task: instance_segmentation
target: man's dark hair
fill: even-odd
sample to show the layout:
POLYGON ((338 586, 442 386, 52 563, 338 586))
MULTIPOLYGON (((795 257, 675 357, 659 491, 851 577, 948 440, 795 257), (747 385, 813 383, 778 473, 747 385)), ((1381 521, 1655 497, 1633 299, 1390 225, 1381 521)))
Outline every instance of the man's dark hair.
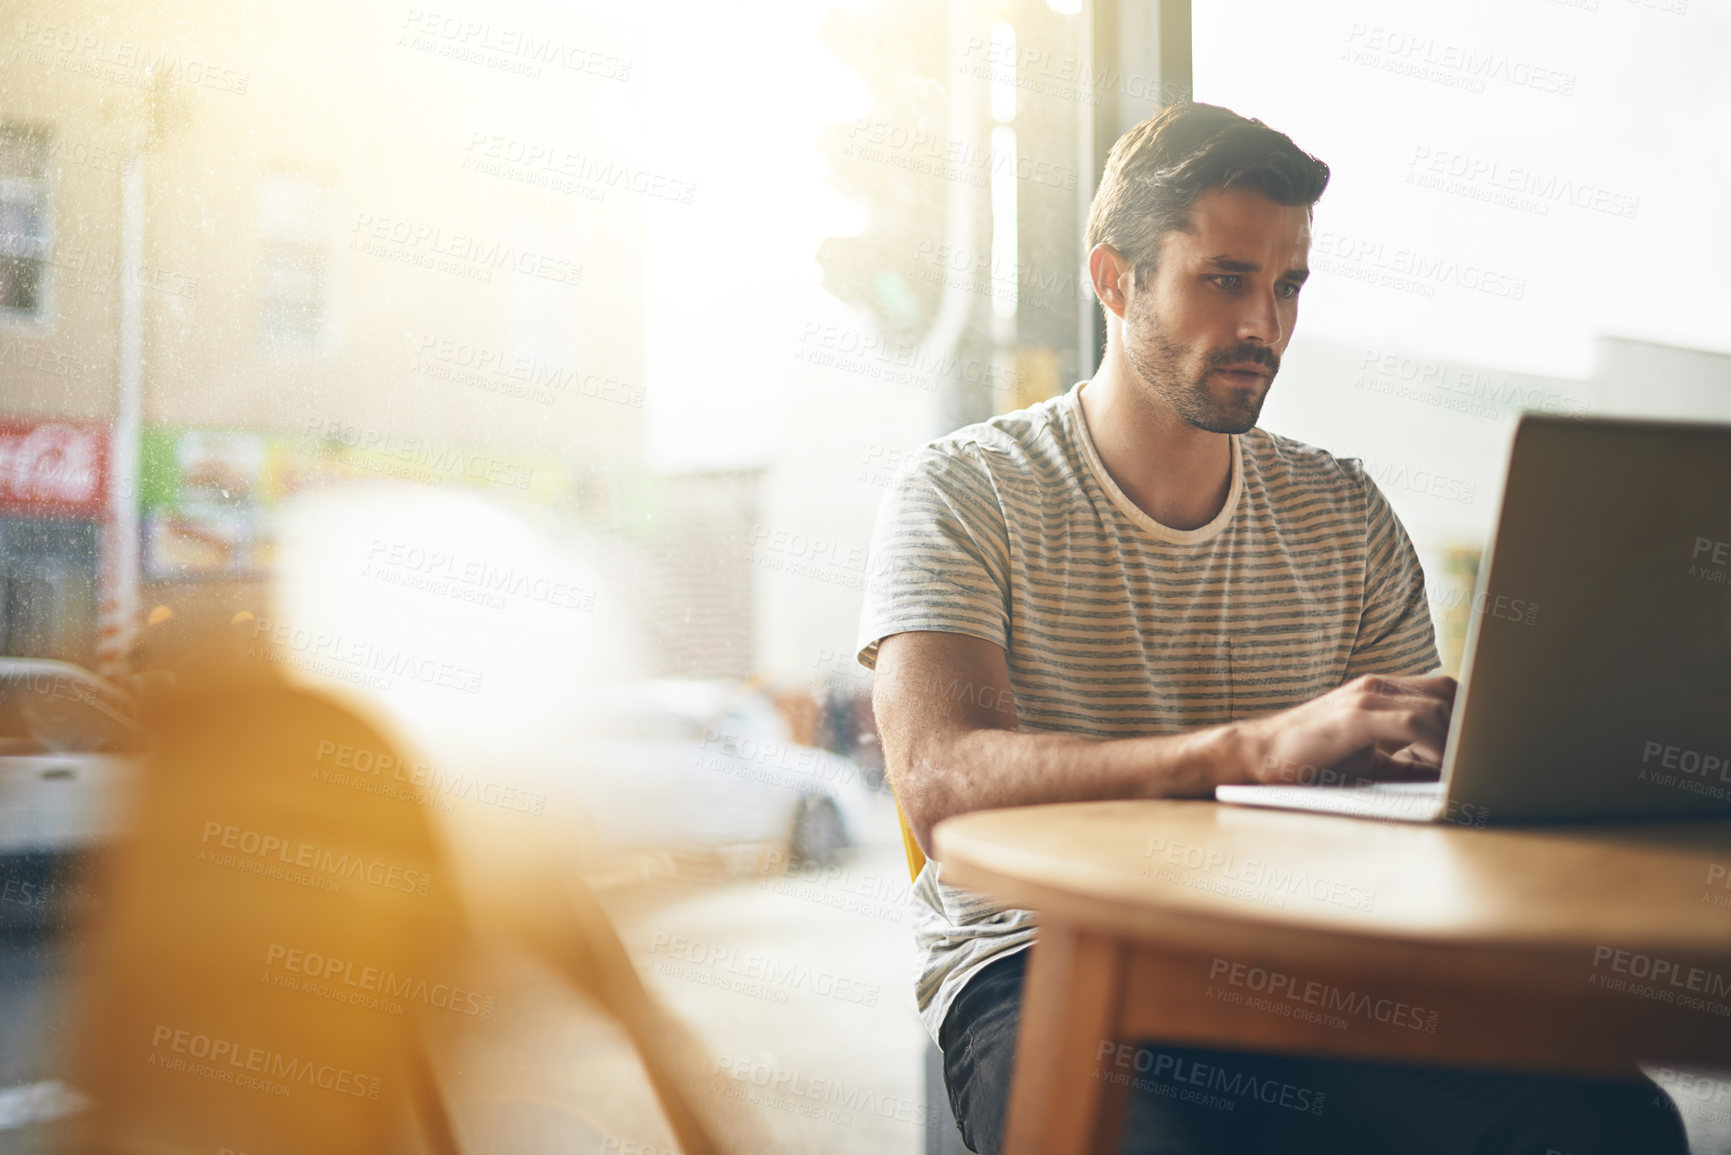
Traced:
POLYGON ((1161 235, 1190 228, 1192 206, 1201 194, 1214 189, 1253 188, 1280 205, 1313 207, 1327 185, 1330 170, 1321 160, 1299 149, 1290 138, 1255 119, 1245 118, 1223 107, 1185 101, 1168 107, 1126 132, 1113 146, 1090 208, 1086 237, 1089 250, 1101 242, 1112 246, 1131 260, 1139 289, 1153 270, 1161 235))

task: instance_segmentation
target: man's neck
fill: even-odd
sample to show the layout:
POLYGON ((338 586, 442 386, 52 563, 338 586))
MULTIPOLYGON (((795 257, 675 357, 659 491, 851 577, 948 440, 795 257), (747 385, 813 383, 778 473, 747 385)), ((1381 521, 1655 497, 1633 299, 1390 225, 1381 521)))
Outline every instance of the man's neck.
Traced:
POLYGON ((1181 418, 1143 386, 1115 343, 1110 344, 1097 374, 1080 392, 1081 407, 1096 450, 1111 479, 1138 508, 1162 525, 1181 531, 1203 527, 1219 515, 1229 496, 1232 466, 1230 435, 1198 429, 1181 418))

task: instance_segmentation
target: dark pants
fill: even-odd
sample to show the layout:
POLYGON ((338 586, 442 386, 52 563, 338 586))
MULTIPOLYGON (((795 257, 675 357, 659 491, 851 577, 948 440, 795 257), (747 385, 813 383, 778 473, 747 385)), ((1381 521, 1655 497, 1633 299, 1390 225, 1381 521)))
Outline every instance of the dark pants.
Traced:
MULTIPOLYGON (((1625 1081, 1532 1076, 1445 1068, 1267 1055, 1148 1044, 1117 1049, 1095 1060, 1095 1075, 1129 1082, 1132 1087, 1123 1151, 1135 1155, 1261 1152, 1388 1155, 1688 1155, 1681 1123, 1663 1090, 1639 1075, 1625 1081)), ((948 1012, 939 1034, 949 1098, 967 1144, 980 1155, 996 1155, 1002 1149, 1027 950, 990 964, 967 984, 948 1012)))

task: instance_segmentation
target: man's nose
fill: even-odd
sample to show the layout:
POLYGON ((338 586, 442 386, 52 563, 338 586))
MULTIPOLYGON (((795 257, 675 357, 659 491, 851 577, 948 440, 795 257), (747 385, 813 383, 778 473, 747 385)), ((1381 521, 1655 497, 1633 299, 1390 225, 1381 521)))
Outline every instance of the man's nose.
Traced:
POLYGON ((1246 301, 1238 326, 1238 336, 1240 340, 1253 341, 1272 346, 1278 344, 1283 335, 1277 302, 1273 292, 1271 288, 1267 291, 1251 294, 1246 301))

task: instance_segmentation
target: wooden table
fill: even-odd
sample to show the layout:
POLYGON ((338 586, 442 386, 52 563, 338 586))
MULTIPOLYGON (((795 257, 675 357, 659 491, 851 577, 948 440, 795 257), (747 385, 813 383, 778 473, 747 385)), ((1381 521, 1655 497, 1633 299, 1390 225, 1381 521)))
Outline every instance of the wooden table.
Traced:
POLYGON ((1731 823, 1469 830, 1235 807, 1204 801, 1125 801, 1040 806, 973 813, 938 823, 934 840, 945 880, 1038 912, 1040 928, 1023 1000, 1007 1150, 1032 1155, 1115 1151, 1129 1092, 1096 1074, 1108 1043, 1155 1039, 1176 1044, 1574 1073, 1629 1075, 1634 1061, 1731 1065, 1731 823))

